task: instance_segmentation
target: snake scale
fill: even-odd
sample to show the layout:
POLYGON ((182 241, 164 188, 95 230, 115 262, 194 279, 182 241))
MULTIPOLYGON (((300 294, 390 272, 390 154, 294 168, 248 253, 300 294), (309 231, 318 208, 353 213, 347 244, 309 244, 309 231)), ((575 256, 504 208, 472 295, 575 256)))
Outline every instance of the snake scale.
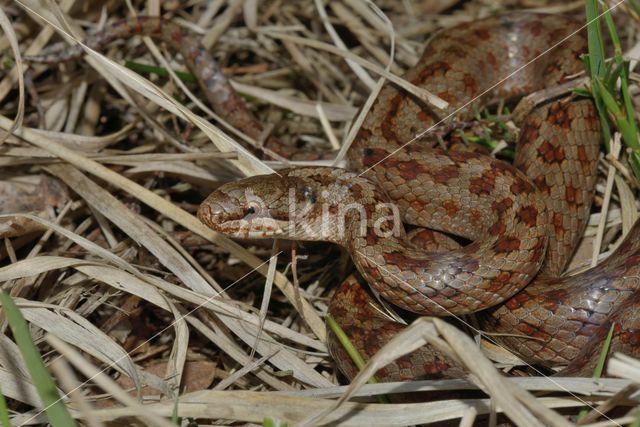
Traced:
MULTIPOLYGON (((527 13, 511 13, 475 21, 442 31, 431 40, 418 63, 404 78, 449 102, 449 110, 439 112, 392 84, 386 84, 369 112, 347 154, 349 168, 307 167, 281 170, 278 174, 248 178, 221 186, 202 203, 197 216, 214 230, 239 237, 330 241, 347 248, 360 275, 386 301, 417 314, 447 316, 480 312, 482 330, 507 334, 494 338, 529 362, 569 366, 566 372, 584 376, 595 362, 603 336, 615 321, 613 347, 630 355, 640 354, 640 319, 637 314, 640 301, 640 226, 637 222, 617 250, 594 269, 569 277, 561 276, 585 228, 594 193, 600 138, 598 115, 590 99, 571 97, 549 100, 534 108, 519 124, 521 132, 513 165, 472 150, 443 150, 415 137, 444 117, 455 116, 456 120, 467 120, 476 109, 561 84, 584 69, 580 56, 586 51, 586 40, 577 23, 568 17, 527 13), (437 230, 468 239, 473 243, 460 247, 428 230, 437 230), (424 228, 408 235, 397 219, 424 228)), ((251 137, 259 138, 261 128, 208 53, 182 29, 162 19, 140 18, 121 22, 90 37, 86 43, 95 49, 117 38, 143 33, 163 39, 178 48, 218 114, 251 137)), ((360 284, 352 276, 336 291, 329 308, 361 352, 368 358, 403 327, 381 316, 360 284)), ((463 369, 427 346, 378 372, 386 380, 460 376, 463 369)), ((347 377, 356 374, 353 366, 333 340, 329 342, 330 351, 347 377)), ((78 46, 62 52, 31 59, 53 63, 77 57, 83 51, 78 46)))

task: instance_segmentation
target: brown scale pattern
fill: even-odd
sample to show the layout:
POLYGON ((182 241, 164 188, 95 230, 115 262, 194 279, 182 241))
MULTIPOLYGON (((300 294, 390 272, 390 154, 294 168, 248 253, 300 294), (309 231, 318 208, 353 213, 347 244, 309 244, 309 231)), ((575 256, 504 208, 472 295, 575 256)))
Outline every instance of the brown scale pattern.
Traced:
MULTIPOLYGON (((525 335, 535 339, 527 339, 512 337, 501 337, 495 338, 521 355, 528 361, 547 364, 571 364, 571 371, 589 373, 589 368, 594 361, 587 357, 579 357, 581 351, 588 347, 589 353, 598 356, 597 349, 602 344, 601 335, 605 336, 612 322, 621 323, 618 332, 627 331, 629 336, 640 327, 640 322, 637 315, 629 315, 634 310, 628 306, 640 300, 640 225, 636 224, 625 239, 624 243, 605 261, 587 272, 569 277, 551 278, 543 274, 521 292, 501 306, 490 310, 486 313, 485 328, 494 332, 505 332, 525 335)), ((640 355, 640 347, 634 338, 615 349, 635 356, 640 355)))
MULTIPOLYGON (((351 276, 335 291, 339 298, 332 298, 329 310, 336 319, 340 319, 341 327, 352 340, 352 344, 361 352, 367 360, 403 329, 404 325, 392 321, 384 314, 384 309, 375 303, 362 287, 355 277, 351 276), (357 316, 353 315, 355 309, 357 316)), ((463 376, 465 372, 464 368, 441 353, 429 347, 425 347, 401 358, 378 371, 375 377, 389 381, 395 381, 457 377, 463 376)), ((346 377, 353 378, 358 373, 357 368, 351 361, 340 343, 333 339, 328 341, 329 349, 334 358, 341 361, 341 368, 346 377)))
MULTIPOLYGON (((558 279, 583 232, 593 196, 600 138, 598 117, 590 101, 569 98, 553 100, 535 108, 520 124, 522 130, 514 166, 475 152, 445 151, 416 142, 401 150, 403 144, 416 138, 416 131, 436 123, 435 117, 454 113, 464 121, 472 110, 502 98, 511 98, 559 84, 583 68, 578 55, 586 50, 585 37, 576 35, 525 68, 519 68, 578 28, 569 18, 528 14, 511 14, 482 20, 444 31, 431 41, 417 66, 405 78, 452 103, 448 111, 435 112, 391 84, 382 90, 349 152, 350 169, 364 171, 370 182, 351 174, 330 169, 284 170, 285 180, 263 180, 253 191, 267 196, 270 189, 303 176, 309 186, 316 186, 315 175, 349 182, 341 191, 341 203, 357 202, 365 206, 368 220, 364 236, 353 217, 347 220, 347 235, 330 239, 347 247, 361 275, 381 297, 409 311, 429 315, 463 314, 484 310, 484 330, 520 334, 528 338, 502 337, 500 341, 529 361, 551 364, 570 363, 571 372, 582 372, 592 362, 598 338, 612 319, 624 320, 617 310, 629 310, 629 298, 635 297, 639 283, 637 262, 640 256, 640 225, 636 225, 622 247, 599 267, 577 276, 558 279), (405 235, 382 237, 373 229, 374 222, 390 214, 374 210, 376 201, 385 201, 387 196, 399 206, 404 222, 469 238, 473 244, 444 252, 421 249, 408 242, 405 235), (467 105, 500 78, 517 70, 516 74, 467 105)), ((336 291, 329 310, 347 329, 359 350, 369 358, 382 344, 374 339, 379 331, 382 341, 402 327, 375 316, 370 307, 371 302, 349 282, 336 291)), ((391 379, 405 378, 400 372, 412 363, 411 375, 426 377, 459 375, 459 368, 446 363, 441 371, 432 372, 441 356, 426 347, 392 368, 385 368, 391 379)), ((203 205, 216 204, 216 215, 200 217, 216 230, 224 213, 233 211, 237 198, 228 195, 246 188, 242 181, 217 191, 203 205)), ((638 353, 636 326, 623 325, 613 341, 628 353, 638 353)), ((354 375, 353 367, 329 337, 331 352, 347 375, 354 375)))
MULTIPOLYGON (((214 229, 233 234, 233 220, 244 217, 246 186, 265 201, 269 218, 284 219, 290 212, 284 204, 289 187, 300 190, 298 201, 316 204, 325 190, 334 215, 342 203, 359 202, 368 213, 365 234, 356 233, 353 213, 346 218, 351 227, 346 236, 312 235, 303 226, 284 230, 289 238, 330 240, 348 247, 361 274, 379 294, 393 303, 421 314, 467 313, 494 307, 486 313, 484 327, 492 331, 521 333, 537 339, 507 337, 500 340, 527 359, 543 363, 570 363, 568 372, 582 372, 593 363, 599 340, 612 322, 618 322, 613 343, 627 353, 637 354, 640 335, 637 313, 640 251, 640 227, 637 223, 621 247, 601 265, 579 276, 559 278, 584 228, 592 199, 599 145, 599 122, 589 100, 561 99, 538 106, 524 119, 515 164, 509 165, 475 152, 441 151, 416 142, 391 156, 387 156, 444 116, 455 112, 456 117, 464 121, 474 109, 503 98, 513 98, 558 84, 583 68, 579 58, 586 45, 583 35, 576 35, 524 68, 519 68, 578 28, 569 18, 518 13, 484 19, 441 32, 426 48, 417 66, 408 72, 405 78, 450 102, 447 111, 435 111, 394 86, 385 86, 367 117, 348 155, 351 170, 366 171, 366 178, 329 168, 306 168, 284 171, 285 178, 259 177, 224 186, 204 202, 198 216, 214 229), (375 222, 391 212, 376 212, 374 204, 389 198, 399 206, 404 221, 473 239, 474 244, 440 253, 430 246, 411 244, 405 235, 383 238, 373 231, 375 222), (517 70, 515 74, 490 91, 491 85, 517 70)), ((118 23, 91 37, 86 43, 94 49, 116 39, 143 33, 167 41, 179 50, 217 112, 238 129, 257 139, 262 130, 210 55, 189 34, 170 22, 155 18, 140 18, 118 23)), ((345 325, 364 354, 375 352, 399 327, 375 316, 364 293, 350 280, 342 286, 331 304, 334 315, 345 325)), ((390 379, 460 375, 461 369, 426 348, 385 369, 390 379)), ((78 47, 30 60, 56 63, 82 54, 78 47)), ((262 219, 254 224, 261 237, 271 237, 278 228, 262 219)), ((322 225, 318 210, 311 209, 308 224, 317 232, 322 225)), ((349 364, 330 341, 330 347, 344 370, 349 364)), ((429 238, 431 231, 416 231, 414 241, 429 238)), ((251 226, 242 232, 249 237, 251 226)))

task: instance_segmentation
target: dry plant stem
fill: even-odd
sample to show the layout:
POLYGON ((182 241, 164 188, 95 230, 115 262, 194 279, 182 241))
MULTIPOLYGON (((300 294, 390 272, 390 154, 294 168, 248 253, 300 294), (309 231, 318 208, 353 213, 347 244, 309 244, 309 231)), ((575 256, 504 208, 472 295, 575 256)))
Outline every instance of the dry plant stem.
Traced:
POLYGON ((5 249, 9 257, 9 260, 13 263, 17 262, 17 258, 13 247, 9 238, 4 238, 3 241, 4 241, 5 249))
MULTIPOLYGON (((135 73, 82 44, 79 40, 72 39, 80 44, 87 54, 86 61, 97 70, 129 104, 136 105, 124 87, 126 86, 141 94, 179 117, 191 122, 198 126, 212 141, 221 151, 235 150, 239 156, 237 161, 232 162, 242 173, 250 175, 272 171, 245 149, 207 121, 191 112, 188 108, 175 102, 172 97, 163 92, 147 80, 135 73)), ((42 10, 31 0, 20 0, 20 4, 30 12, 44 18, 42 10)), ((56 23, 53 19, 49 18, 48 23, 53 26, 65 37, 72 37, 56 23)))
MULTIPOLYGON (((21 372, 10 371, 4 368, 0 368, 0 380, 2 383, 3 393, 6 398, 11 398, 35 408, 41 408, 43 405, 36 389, 32 382, 28 380, 30 374, 21 372)), ((20 360, 20 352, 16 348, 12 348, 6 351, 12 352, 10 361, 20 360)), ((7 349, 13 342, 8 340, 2 343, 7 349)), ((59 390, 59 396, 65 393, 59 390)))
POLYGON ((622 232, 623 236, 629 233, 633 225, 638 219, 640 216, 636 204, 636 199, 634 193, 626 180, 620 176, 616 175, 615 180, 621 208, 622 226, 622 232))
POLYGON ((168 398, 176 399, 179 392, 185 366, 187 356, 187 352, 189 348, 189 329, 185 320, 185 314, 186 310, 181 307, 170 300, 166 300, 174 319, 171 324, 174 331, 174 338, 171 347, 171 351, 168 357, 166 371, 163 377, 168 384, 169 393, 165 393, 168 398))
POLYGON ((482 353, 473 340, 456 328, 438 318, 434 318, 433 322, 437 330, 453 349, 455 353, 474 376, 478 378, 489 394, 505 411, 510 418, 519 425, 535 425, 540 421, 540 425, 559 426, 570 426, 569 422, 556 412, 550 410, 539 403, 535 397, 525 390, 510 382, 500 375, 493 365, 482 353))
POLYGON ((527 392, 508 382, 505 378, 500 375, 492 364, 480 351, 476 344, 463 333, 454 327, 436 318, 420 318, 404 331, 389 342, 375 355, 370 359, 366 367, 353 380, 346 393, 334 405, 306 420, 303 425, 315 425, 325 420, 329 413, 336 410, 349 399, 354 391, 379 369, 397 358, 409 353, 428 343, 444 350, 448 345, 452 346, 446 350, 447 354, 460 360, 479 381, 486 390, 506 413, 517 425, 528 426, 542 426, 546 425, 569 426, 568 422, 558 414, 544 407, 536 401, 534 397, 527 392), (437 335, 441 334, 446 343, 444 347, 437 335))
POLYGON ((605 421, 597 422, 590 424, 584 426, 586 427, 617 427, 631 425, 637 418, 640 413, 637 411, 629 411, 633 415, 628 415, 623 417, 615 418, 605 421))
MULTIPOLYGON (((244 342, 250 345, 255 342, 259 321, 256 317, 215 299, 205 299, 203 296, 178 286, 170 284, 156 277, 143 275, 137 272, 128 264, 110 252, 62 228, 31 215, 22 215, 33 220, 44 223, 95 254, 108 260, 124 271, 108 267, 85 265, 87 261, 55 257, 42 257, 25 260, 13 265, 0 269, 0 280, 11 280, 18 277, 28 276, 53 269, 73 267, 96 280, 102 281, 118 289, 127 284, 125 290, 168 310, 170 310, 163 296, 157 290, 161 290, 195 304, 199 307, 206 307, 213 310, 244 342)), ((268 354, 277 349, 282 350, 272 357, 271 362, 282 370, 294 369, 294 376, 304 382, 318 386, 326 386, 332 384, 305 363, 279 345, 270 344, 274 341, 265 334, 265 340, 258 343, 258 351, 263 354, 268 354)), ((109 363, 122 363, 126 358, 126 354, 119 353, 104 362, 109 363)), ((45 329, 61 323, 49 321, 38 325, 45 329)), ((130 377, 136 378, 136 370, 123 369, 130 377)), ((269 328, 279 326, 268 322, 265 326, 269 328)), ((30 322, 37 318, 29 317, 30 322)))
POLYGON ((213 46, 226 30, 232 22, 235 17, 240 11, 244 2, 241 0, 232 0, 227 2, 225 12, 218 18, 215 21, 203 38, 202 42, 205 47, 209 49, 213 46))
POLYGON ((300 290, 299 278, 297 271, 297 260, 298 262, 297 251, 294 245, 291 251, 291 268, 293 285, 295 300, 297 305, 300 306, 302 305, 302 296, 300 290))
POLYGON ((366 68, 393 82, 417 97, 422 100, 431 104, 436 108, 443 109, 448 107, 448 103, 440 98, 434 95, 423 88, 420 88, 370 62, 363 59, 351 53, 317 41, 266 30, 261 32, 264 32, 271 37, 285 41, 293 42, 305 46, 309 46, 318 49, 327 51, 354 61, 366 68))
MULTIPOLYGON (((329 20, 323 0, 315 0, 315 5, 323 23, 325 29, 338 49, 346 51, 347 47, 342 40, 329 20)), ((370 89, 374 88, 375 82, 360 65, 347 58, 346 61, 349 66, 365 85, 370 89)))
MULTIPOLYGON (((221 419, 262 424, 265 414, 285 420, 290 424, 298 426, 311 413, 333 407, 333 402, 321 399, 286 397, 274 398, 272 393, 244 391, 217 391, 206 390, 182 395, 178 404, 178 412, 181 416, 205 419, 221 419)), ((441 421, 460 419, 471 408, 475 408, 480 416, 490 412, 490 399, 456 399, 414 404, 370 404, 349 402, 332 412, 322 425, 338 425, 348 427, 360 427, 364 425, 374 427, 389 427, 426 424, 441 421)), ((94 414, 97 419, 105 422, 117 420, 122 417, 139 416, 135 408, 126 407, 96 410, 94 414)), ((575 408, 583 405, 572 398, 539 398, 541 403, 550 408, 575 408)), ((150 411, 170 418, 174 408, 173 400, 145 405, 150 411)), ((498 412, 504 412, 499 407, 498 412)))
POLYGON ((348 151, 357 136, 358 132, 376 100, 386 81, 382 76, 377 82, 355 120, 350 129, 337 155, 336 156, 332 165, 337 166, 344 161, 348 151))
POLYGON ((540 90, 526 96, 520 100, 512 113, 512 115, 517 122, 522 122, 525 117, 537 106, 552 99, 563 96, 577 88, 583 87, 591 81, 588 77, 583 77, 568 81, 568 82, 540 90))
POLYGON ((0 26, 4 33, 4 35, 8 40, 15 59, 15 74, 17 74, 18 80, 18 87, 19 91, 18 100, 18 106, 16 116, 12 125, 6 132, 0 136, 0 146, 4 143, 8 137, 16 129, 22 126, 24 115, 24 110, 25 88, 23 62, 18 44, 17 37, 10 22, 3 9, 0 7, 0 26))
POLYGON ((67 358, 72 365, 122 404, 133 409, 139 414, 136 416, 158 427, 175 427, 171 422, 167 420, 161 415, 156 414, 148 405, 141 405, 126 392, 119 387, 111 378, 86 361, 84 357, 70 346, 58 338, 53 335, 49 334, 45 338, 49 344, 66 358, 67 358))
MULTIPOLYGON (((129 193, 151 207, 177 222, 186 228, 228 251, 232 255, 242 260, 265 276, 268 271, 267 267, 262 265, 262 261, 238 244, 203 225, 198 219, 147 189, 104 166, 54 141, 32 136, 31 138, 26 138, 30 143, 66 161, 80 169, 88 172, 129 193)), ((326 332, 322 321, 308 301, 303 299, 300 313, 303 319, 320 340, 324 341, 326 332)), ((276 272, 274 282, 283 292, 290 302, 295 303, 295 293, 291 284, 282 273, 276 272)), ((0 127, 5 127, 8 121, 5 117, 0 122, 0 127)), ((16 135, 21 137, 21 130, 17 130, 16 135)), ((210 287, 204 281, 205 291, 210 287)))
MULTIPOLYGON (((19 296, 23 296, 25 291, 33 286, 38 281, 38 276, 27 278, 19 282, 16 286, 12 286, 10 294, 12 297, 19 296)), ((54 231, 48 228, 26 257, 27 259, 36 257, 42 248, 45 242, 50 238, 54 231)), ((59 225, 64 217, 65 217, 71 208, 73 202, 69 202, 62 209, 55 219, 55 224, 59 225)), ((18 260, 11 260, 14 263, 18 260)))
MULTIPOLYGON (((273 354, 268 354, 256 360, 254 360, 244 366, 239 370, 235 372, 212 388, 214 390, 224 390, 231 385, 244 376, 248 373, 251 372, 265 363, 269 358, 275 354, 279 350, 274 350, 273 354)), ((249 357, 253 358, 253 354, 249 357)))
POLYGON ((205 295, 213 295, 214 293, 210 286, 189 265, 168 243, 154 232, 140 217, 129 210, 125 204, 90 180, 73 166, 65 165, 52 165, 47 168, 51 173, 61 179, 93 207, 137 242, 141 242, 160 262, 174 273, 187 287, 205 295))
POLYGON ((626 183, 631 186, 635 189, 640 189, 640 182, 634 177, 632 175, 628 168, 617 158, 612 155, 612 153, 608 153, 605 157, 606 160, 617 169, 617 172, 624 178, 626 183))
MULTIPOLYGON (((591 267, 595 267, 597 264, 605 229, 610 200, 613 188, 614 180, 617 171, 613 165, 609 165, 604 198, 603 199, 602 208, 595 241, 594 241, 592 254, 591 267)), ((611 153, 613 158, 617 158, 620 152, 622 146, 621 143, 621 134, 615 133, 613 141, 610 142, 611 146, 611 153)))
POLYGON ((65 394, 69 396, 69 406, 77 405, 77 409, 81 417, 88 427, 104 427, 104 424, 97 420, 93 415, 93 409, 85 397, 82 392, 82 385, 77 379, 75 374, 66 361, 62 358, 58 358, 49 365, 54 374, 60 382, 65 394))
POLYGON ((319 105, 326 115, 327 119, 331 121, 347 121, 352 119, 359 110, 349 105, 319 101, 311 101, 284 95, 276 91, 253 86, 238 82, 232 81, 232 87, 242 93, 260 99, 274 105, 294 112, 299 115, 314 117, 319 118, 317 109, 319 105))
POLYGON ((461 418, 459 426, 462 427, 471 427, 474 425, 476 418, 478 414, 476 408, 471 407, 473 408, 469 408, 461 418))
POLYGON ((142 218, 147 224, 167 241, 191 266, 196 272, 202 276, 221 298, 229 298, 222 287, 209 274, 192 256, 189 252, 182 247, 169 233, 156 223, 145 218, 142 218))
MULTIPOLYGON (((205 89, 204 93, 213 107, 221 115, 226 115, 226 119, 231 122, 232 126, 246 133, 251 138, 255 139, 260 135, 261 127, 239 96, 231 87, 227 79, 208 52, 194 39, 190 37, 189 33, 184 33, 175 23, 155 17, 141 17, 130 21, 122 21, 89 38, 86 43, 86 48, 98 48, 106 41, 119 35, 123 37, 142 32, 151 36, 160 38, 182 52, 184 59, 198 76, 198 80, 205 89), (233 114, 227 113, 233 110, 233 114)), ((152 43, 148 39, 147 44, 166 69, 171 70, 169 65, 152 43)), ((73 58, 83 52, 77 45, 68 50, 62 55, 63 59, 73 58)), ((66 24, 64 14, 54 9, 57 13, 58 22, 66 24)), ((187 89, 175 75, 172 71, 169 71, 174 79, 183 89, 187 89)), ((72 33, 71 29, 67 27, 66 32, 72 33)), ((191 98, 199 102, 187 91, 191 98)), ((44 60, 48 60, 49 56, 44 56, 44 60)))
MULTIPOLYGON (((54 33, 54 30, 50 28, 43 28, 41 32, 35 38, 31 45, 29 45, 25 52, 25 55, 35 55, 45 46, 54 33)), ((19 77, 18 69, 15 66, 11 71, 0 83, 0 101, 4 100, 5 98, 14 87, 15 84, 19 77)), ((76 2, 76 0, 62 0, 59 7, 67 13, 76 2)))
MULTIPOLYGON (((570 377, 555 377, 552 383, 545 377, 507 377, 507 380, 516 383, 519 387, 532 392, 567 392, 587 396, 610 397, 630 384, 629 380, 613 378, 603 378, 599 379, 570 377)), ((466 379, 448 379, 444 380, 426 380, 403 382, 395 382, 372 384, 366 384, 353 393, 352 397, 368 397, 382 394, 405 393, 410 393, 426 391, 480 390, 477 384, 466 379)), ((337 398, 344 394, 349 386, 335 386, 321 389, 300 390, 295 392, 282 392, 282 394, 300 397, 311 397, 329 399, 337 398)))
MULTIPOLYGON (((329 6, 339 19, 340 18, 351 32, 355 34, 362 45, 381 63, 388 64, 391 60, 390 55, 379 47, 379 39, 371 33, 371 29, 366 27, 365 23, 360 20, 360 18, 353 14, 343 3, 333 2, 329 2, 329 6)), ((398 65, 393 63, 389 71, 400 75, 402 71, 398 65)))
MULTIPOLYGON (((254 361, 244 351, 240 346, 223 334, 216 332, 202 321, 192 316, 187 316, 188 323, 208 339, 215 345, 235 360, 242 366, 251 366, 254 361)), ((287 383, 275 377, 260 367, 253 369, 252 372, 256 377, 275 390, 286 391, 292 391, 293 387, 287 383)))
MULTIPOLYGON (((153 55, 167 71, 171 77, 173 82, 182 90, 197 107, 213 118, 224 127, 226 131, 230 132, 237 136, 244 141, 256 148, 259 146, 256 140, 257 135, 253 131, 251 136, 246 134, 241 130, 235 127, 222 117, 209 108, 187 88, 186 84, 178 77, 166 58, 161 53, 150 37, 144 37, 145 43, 153 55)), ((150 119, 151 121, 155 122, 150 114, 145 114, 146 118, 150 119)), ((165 133, 164 128, 158 124, 157 128, 161 129, 165 133)), ((186 148, 191 148, 187 146, 186 148)))
POLYGON ((283 252, 278 249, 278 241, 274 240, 271 253, 269 260, 268 272, 266 277, 265 282, 261 305, 259 311, 258 318, 259 316, 259 327, 256 336, 256 342, 252 347, 250 357, 253 359, 257 342, 261 339, 261 335, 267 318, 269 304, 273 287, 273 281, 277 266, 278 256, 283 252))
POLYGON ((621 404, 628 402, 630 396, 636 392, 640 386, 637 384, 630 384, 621 390, 609 399, 592 410, 585 416, 579 419, 577 424, 582 425, 593 422, 607 412, 621 404))
POLYGON ((631 380, 635 383, 640 383, 640 361, 621 353, 615 353, 610 359, 607 365, 607 371, 610 375, 631 380))

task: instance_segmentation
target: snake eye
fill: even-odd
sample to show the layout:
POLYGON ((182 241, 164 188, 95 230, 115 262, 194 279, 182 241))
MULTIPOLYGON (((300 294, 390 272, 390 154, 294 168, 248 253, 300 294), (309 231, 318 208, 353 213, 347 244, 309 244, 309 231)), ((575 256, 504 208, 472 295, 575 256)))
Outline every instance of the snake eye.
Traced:
POLYGON ((244 214, 245 216, 249 216, 254 215, 261 211, 259 204, 258 204, 254 202, 250 202, 249 204, 245 206, 244 210, 244 214))

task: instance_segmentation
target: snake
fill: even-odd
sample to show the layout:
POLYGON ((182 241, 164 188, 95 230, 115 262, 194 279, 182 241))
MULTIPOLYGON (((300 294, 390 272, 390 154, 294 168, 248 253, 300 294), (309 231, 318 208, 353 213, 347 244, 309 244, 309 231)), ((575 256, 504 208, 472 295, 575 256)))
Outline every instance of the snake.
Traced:
MULTIPOLYGON (((238 238, 276 238, 306 241, 324 241, 341 245, 348 251, 359 274, 375 294, 395 306, 421 316, 456 316, 477 313, 482 330, 527 362, 551 366, 566 365, 565 373, 587 376, 594 365, 604 338, 613 324, 612 348, 631 355, 640 355, 640 293, 640 223, 635 223, 619 247, 598 266, 577 275, 562 276, 586 226, 594 195, 601 138, 599 117, 591 99, 575 95, 555 96, 539 103, 518 119, 519 135, 513 164, 467 148, 448 150, 428 142, 428 131, 447 122, 470 120, 478 110, 504 101, 513 102, 529 94, 563 85, 584 70, 581 58, 588 46, 578 21, 564 16, 513 11, 442 30, 431 39, 418 62, 403 78, 449 103, 446 109, 438 109, 393 83, 386 83, 367 114, 348 151, 346 168, 322 167, 285 168, 269 175, 249 177, 220 186, 199 206, 197 218, 214 230, 238 238), (463 247, 437 231, 471 241, 463 247), (405 223, 416 229, 407 233, 405 223)), ((118 38, 142 33, 164 40, 179 50, 216 112, 236 128, 257 139, 263 130, 208 52, 183 29, 163 19, 142 17, 119 22, 89 37, 85 44, 95 49, 118 38)), ((383 317, 361 282, 351 276, 336 290, 328 308, 367 360, 405 326, 383 317)), ((378 371, 384 381, 462 376, 465 368, 427 346, 378 371)), ((328 349, 347 378, 358 372, 330 333, 328 349)), ((82 55, 82 47, 76 47, 30 59, 34 62, 55 63, 82 55)), ((279 153, 287 151, 273 138, 269 139, 279 153)))

